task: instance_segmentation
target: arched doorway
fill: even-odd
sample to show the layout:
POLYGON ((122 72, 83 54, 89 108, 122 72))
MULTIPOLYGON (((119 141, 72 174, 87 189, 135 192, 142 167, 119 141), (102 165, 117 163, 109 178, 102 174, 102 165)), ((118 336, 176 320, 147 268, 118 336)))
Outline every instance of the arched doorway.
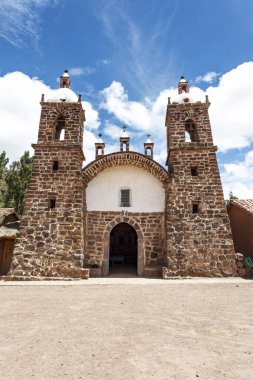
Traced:
POLYGON ((112 229, 110 233, 109 256, 109 274, 112 275, 122 274, 127 275, 137 275, 138 257, 138 238, 137 234, 135 230, 132 226, 127 223, 122 222, 118 224, 112 229))

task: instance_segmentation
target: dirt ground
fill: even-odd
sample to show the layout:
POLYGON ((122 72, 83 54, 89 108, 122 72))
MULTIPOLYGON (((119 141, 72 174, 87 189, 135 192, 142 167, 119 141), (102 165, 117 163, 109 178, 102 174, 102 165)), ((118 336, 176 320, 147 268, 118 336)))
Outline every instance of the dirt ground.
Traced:
POLYGON ((239 279, 219 281, 198 280, 172 281, 154 280, 144 281, 96 281, 92 279, 86 282, 64 283, 29 283, 0 285, 0 380, 61 379, 108 379, 112 380, 145 379, 166 379, 189 380, 198 378, 207 380, 232 379, 253 379, 253 282, 239 279))

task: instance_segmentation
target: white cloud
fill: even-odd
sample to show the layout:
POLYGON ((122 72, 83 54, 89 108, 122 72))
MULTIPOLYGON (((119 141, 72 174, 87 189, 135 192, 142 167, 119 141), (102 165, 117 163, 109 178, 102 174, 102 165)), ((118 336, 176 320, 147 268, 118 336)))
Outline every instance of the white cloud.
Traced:
MULTIPOLYGON (((171 97, 172 101, 178 99, 178 92, 177 88, 171 88, 161 91, 157 98, 153 100, 146 98, 141 102, 133 101, 129 100, 128 95, 121 83, 114 81, 110 86, 101 91, 102 99, 100 107, 119 120, 123 124, 127 124, 133 131, 132 136, 138 143, 137 145, 141 146, 140 150, 142 151, 142 145, 146 139, 146 134, 151 133, 155 146, 154 151, 156 159, 164 166, 167 157, 166 138, 165 119, 166 109, 168 101, 168 97, 171 97)), ((203 91, 196 87, 191 88, 191 99, 195 101, 205 100, 205 95, 203 91)), ((104 130, 106 134, 111 134, 114 139, 118 134, 117 127, 113 124, 108 124, 104 130)))
MULTIPOLYGON (((86 160, 85 159, 84 166, 85 166, 95 159, 95 144, 98 140, 98 136, 95 135, 92 131, 86 130, 85 129, 84 134, 83 147, 86 160)), ((113 153, 114 152, 119 151, 119 143, 115 143, 111 144, 106 142, 105 147, 105 154, 113 153)))
POLYGON ((150 117, 149 112, 145 105, 140 102, 133 101, 129 101, 128 96, 124 88, 121 83, 115 81, 108 87, 104 89, 101 93, 103 97, 103 100, 100 106, 101 108, 106 109, 109 114, 113 114, 116 118, 125 124, 134 127, 138 129, 145 130, 150 128, 150 117))
MULTIPOLYGON (((214 143, 218 145, 220 151, 226 151, 232 149, 249 147, 253 139, 253 119, 252 115, 253 93, 251 90, 253 87, 253 62, 247 62, 221 76, 218 86, 210 86, 205 92, 197 87, 190 88, 190 98, 195 101, 205 101, 205 94, 208 94, 211 102, 209 113, 211 121, 214 143)), ((177 88, 173 88, 165 89, 153 100, 146 98, 138 102, 129 100, 128 95, 121 83, 114 81, 111 85, 102 91, 102 99, 101 107, 122 122, 127 124, 137 132, 142 132, 144 138, 144 131, 151 132, 154 143, 155 159, 164 164, 166 157, 166 143, 164 122, 168 97, 171 97, 171 101, 178 99, 177 88)), ((237 176, 230 176, 232 182, 227 185, 227 180, 224 179, 224 192, 236 189, 240 197, 240 192, 245 196, 252 194, 250 182, 245 180, 248 178, 253 178, 253 176, 249 177, 249 170, 250 166, 245 166, 252 157, 248 155, 244 164, 240 166, 236 163, 226 167, 227 171, 239 172, 237 176), (242 177, 242 182, 239 182, 240 176, 242 177)), ((109 131, 113 131, 110 127, 109 131)))
POLYGON ((85 127, 92 130, 97 129, 99 128, 100 124, 99 116, 97 111, 93 109, 92 104, 86 101, 83 101, 82 104, 85 111, 86 122, 85 123, 85 127))
POLYGON ((209 112, 213 130, 214 140, 220 150, 225 151, 234 148, 241 148, 249 146, 253 140, 253 119, 252 115, 253 93, 253 62, 248 62, 243 64, 223 75, 220 79, 218 86, 214 87, 209 87, 206 91, 211 102, 210 112, 209 112))
POLYGON ((0 36, 15 46, 20 47, 25 46, 24 39, 28 36, 35 44, 39 41, 40 22, 40 18, 39 14, 42 9, 48 6, 53 6, 59 1, 57 0, 1 0, 0 5, 0 36))
POLYGON ((69 72, 71 76, 75 76, 88 75, 94 72, 95 70, 93 68, 87 67, 74 67, 69 70, 69 72))
MULTIPOLYGON (((119 150, 118 138, 123 124, 128 124, 132 147, 143 153, 143 144, 146 139, 146 134, 150 132, 154 143, 154 156, 161 164, 165 163, 167 151, 166 146, 166 130, 164 125, 168 96, 173 100, 177 99, 177 88, 164 89, 155 99, 145 98, 141 101, 134 101, 130 99, 122 84, 114 81, 110 86, 101 91, 102 100, 100 105, 104 128, 102 132, 106 141, 106 153, 119 150), (115 143, 109 143, 115 139, 115 143)), ((253 93, 253 62, 247 62, 221 76, 218 86, 210 86, 206 91, 211 102, 209 111, 214 139, 220 150, 225 151, 233 149, 249 147, 253 139, 253 119, 252 115, 253 93)), ((39 105, 41 94, 49 92, 50 88, 36 78, 30 78, 25 74, 16 72, 8 74, 0 78, 0 132, 1 150, 5 149, 11 160, 16 159, 37 139, 40 111, 39 105)), ((246 155, 245 160, 238 163, 236 159, 237 155, 235 150, 234 158, 229 165, 224 166, 224 171, 222 175, 225 193, 231 190, 238 196, 250 196, 252 187, 249 180, 253 177, 253 153, 246 155)), ((97 138, 98 129, 101 130, 101 123, 98 112, 89 102, 83 102, 86 113, 84 148, 88 163, 94 156, 94 144, 97 138)), ((204 101, 206 93, 197 87, 192 87, 190 93, 191 99, 204 101)))
POLYGON ((100 65, 109 65, 111 62, 111 60, 105 59, 100 59, 95 63, 99 66, 100 65))
POLYGON ((213 83, 217 78, 220 74, 221 73, 217 73, 212 71, 211 72, 207 72, 206 74, 202 76, 198 76, 195 80, 196 83, 198 83, 202 81, 203 82, 209 83, 213 83))
POLYGON ((11 161, 18 158, 23 154, 24 150, 30 150, 32 153, 31 143, 35 143, 37 140, 40 111, 40 102, 42 93, 48 93, 49 89, 45 84, 38 80, 29 78, 28 76, 20 72, 12 72, 0 78, 0 118, 1 122, 0 127, 0 142, 1 150, 6 150, 7 155, 11 161))
POLYGON ((87 164, 95 159, 95 143, 97 140, 97 138, 93 132, 86 130, 84 130, 84 135, 83 144, 84 154, 86 159, 84 163, 84 165, 88 165, 87 164))
MULTIPOLYGON (((41 107, 40 106, 41 95, 45 93, 45 99, 47 99, 52 90, 41 81, 36 78, 32 78, 20 72, 12 72, 0 78, 0 151, 5 150, 10 161, 19 159, 25 150, 29 150, 33 155, 33 150, 30 143, 36 143, 37 141, 39 123, 41 107)), ((86 111, 86 116, 87 120, 85 124, 86 128, 92 130, 96 130, 100 124, 98 113, 89 102, 84 101, 83 105, 86 111)), ((87 131, 85 143, 92 144, 95 138, 92 132, 87 131)), ((92 159, 95 159, 93 154, 92 159)))
MULTIPOLYGON (((197 87, 190 88, 190 98, 194 101, 205 101, 205 94, 208 94, 211 102, 209 113, 211 121, 214 141, 218 146, 221 151, 237 148, 241 148, 249 146, 253 140, 253 120, 252 116, 253 92, 250 88, 253 88, 253 62, 247 62, 230 71, 221 77, 218 85, 207 88, 206 92, 197 87)), ((123 123, 127 124, 131 127, 141 131, 152 132, 153 138, 164 139, 164 121, 168 96, 172 101, 178 99, 177 88, 171 88, 161 91, 157 98, 153 100, 146 98, 142 101, 133 101, 129 100, 128 95, 121 83, 114 81, 112 84, 101 92, 103 99, 100 106, 123 123)))
POLYGON ((122 128, 111 123, 106 120, 105 127, 103 129, 103 133, 107 136, 114 140, 119 139, 122 132, 122 128))
POLYGON ((177 6, 176 2, 159 2, 159 9, 166 13, 167 17, 153 17, 153 21, 145 31, 141 28, 141 23, 129 11, 129 7, 126 1, 117 2, 117 6, 115 6, 115 0, 108 0, 103 3, 96 15, 100 20, 104 29, 105 34, 116 49, 114 53, 117 66, 114 70, 118 68, 121 78, 126 78, 131 87, 139 94, 151 95, 163 87, 168 80, 169 76, 175 73, 175 49, 172 43, 168 49, 162 49, 164 37, 172 33, 173 35, 173 21, 176 14, 177 6))
POLYGON ((228 164, 224 164, 224 170, 221 174, 225 196, 225 198, 229 198, 229 192, 232 191, 233 195, 244 199, 253 198, 253 151, 249 151, 246 155, 243 161, 235 163, 228 164))

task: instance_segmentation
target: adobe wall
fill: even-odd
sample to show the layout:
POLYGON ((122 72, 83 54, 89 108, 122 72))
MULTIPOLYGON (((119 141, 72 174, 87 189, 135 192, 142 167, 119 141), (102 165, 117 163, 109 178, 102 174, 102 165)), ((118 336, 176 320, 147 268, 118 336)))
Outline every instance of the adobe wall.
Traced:
POLYGON ((236 252, 240 252, 245 256, 249 256, 253 258, 253 215, 232 203, 229 206, 228 210, 231 226, 233 238, 234 243, 236 252))
POLYGON ((122 166, 106 168, 90 181, 87 187, 86 192, 87 209, 90 211, 120 211, 124 210, 134 212, 163 212, 165 207, 165 193, 163 185, 158 179, 144 169, 133 166, 122 166), (131 207, 125 207, 121 205, 120 198, 120 193, 121 189, 130 189, 130 203, 131 207))
POLYGON ((124 222, 130 224, 136 230, 138 237, 139 251, 139 255, 144 257, 137 257, 140 264, 140 275, 155 277, 161 276, 162 271, 165 261, 165 241, 164 212, 141 213, 119 212, 110 212, 88 211, 86 219, 87 233, 86 238, 87 244, 84 262, 85 268, 100 267, 102 275, 106 275, 106 266, 108 262, 109 246, 109 235, 111 230, 119 223, 124 222))

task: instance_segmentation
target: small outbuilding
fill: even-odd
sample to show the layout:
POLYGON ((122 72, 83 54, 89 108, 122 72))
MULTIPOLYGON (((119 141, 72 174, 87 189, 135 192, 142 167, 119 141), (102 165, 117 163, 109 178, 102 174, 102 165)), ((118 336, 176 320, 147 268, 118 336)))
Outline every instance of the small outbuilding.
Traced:
POLYGON ((18 233, 19 223, 19 219, 14 209, 12 208, 0 208, 0 275, 6 275, 10 269, 11 264, 12 260, 14 246, 16 237, 18 233))
POLYGON ((253 199, 245 200, 235 199, 229 203, 228 208, 228 212, 230 220, 233 238, 235 249, 235 251, 243 254, 244 256, 253 258, 253 199))

